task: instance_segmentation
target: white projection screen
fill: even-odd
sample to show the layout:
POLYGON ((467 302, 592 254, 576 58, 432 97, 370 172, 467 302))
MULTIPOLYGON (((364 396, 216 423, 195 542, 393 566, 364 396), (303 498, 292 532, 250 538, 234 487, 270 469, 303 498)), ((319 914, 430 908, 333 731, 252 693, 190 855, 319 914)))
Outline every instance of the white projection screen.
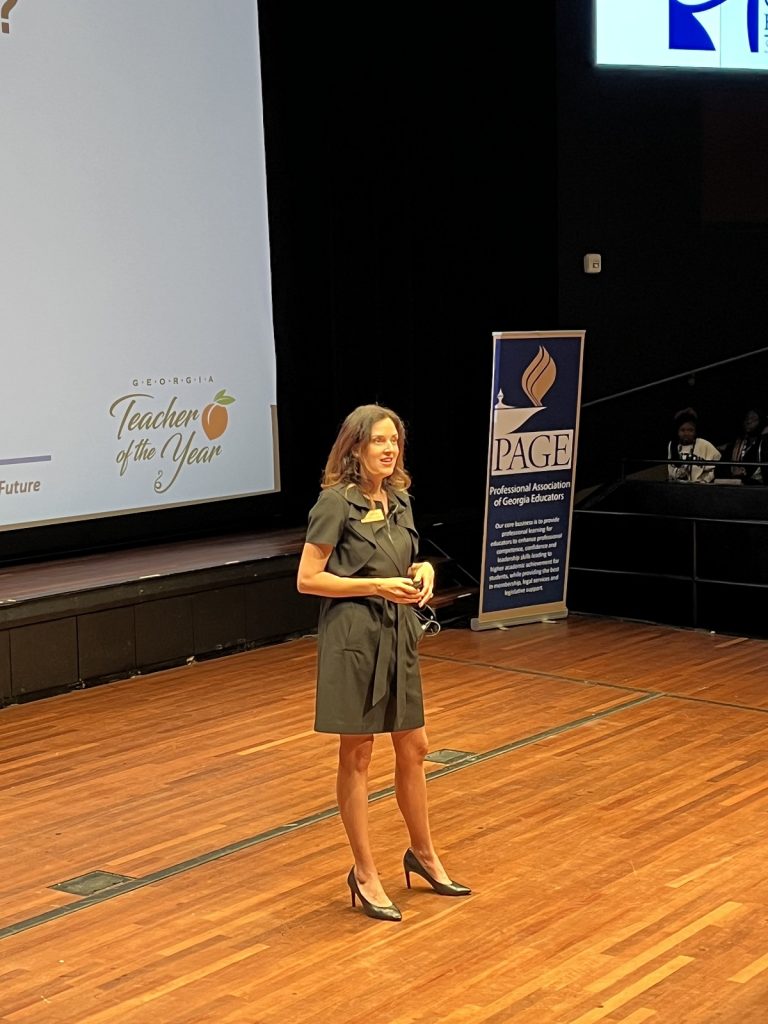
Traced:
POLYGON ((3 97, 0 241, 0 329, 2 333, 2 436, 0 440, 0 530, 270 492, 278 488, 275 373, 259 47, 256 0, 6 0, 0 37, 0 93, 3 97))
POLYGON ((595 60, 598 65, 755 71, 768 71, 768 3, 764 0, 595 0, 595 60))

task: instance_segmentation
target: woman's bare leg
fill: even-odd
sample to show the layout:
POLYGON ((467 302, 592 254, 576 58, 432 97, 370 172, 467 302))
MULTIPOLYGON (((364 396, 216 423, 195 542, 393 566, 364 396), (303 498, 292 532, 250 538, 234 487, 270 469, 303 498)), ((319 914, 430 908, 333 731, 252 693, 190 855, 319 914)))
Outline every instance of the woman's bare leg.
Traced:
POLYGON ((426 729, 422 728, 392 733, 392 740, 396 757, 395 780, 396 799, 409 832, 411 848, 421 863, 436 880, 442 882, 450 881, 435 851, 430 832, 424 762, 429 749, 426 729))
POLYGON ((337 798, 341 817, 355 861, 355 873, 361 891, 370 902, 379 906, 388 906, 391 901, 382 887, 371 849, 368 824, 368 769, 372 755, 373 735, 340 735, 339 758, 337 777, 337 798))

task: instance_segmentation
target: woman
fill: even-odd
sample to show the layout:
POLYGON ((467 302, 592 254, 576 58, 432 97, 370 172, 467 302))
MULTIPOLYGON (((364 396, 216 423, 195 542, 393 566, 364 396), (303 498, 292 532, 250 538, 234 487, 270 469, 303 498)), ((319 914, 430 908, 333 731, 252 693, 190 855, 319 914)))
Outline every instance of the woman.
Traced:
POLYGON ((749 409, 744 415, 740 434, 731 445, 726 445, 723 451, 725 459, 741 465, 731 465, 729 471, 731 477, 740 480, 745 484, 761 484, 768 483, 768 474, 765 464, 768 460, 768 437, 763 432, 765 425, 765 417, 756 409, 749 409))
POLYGON ((689 481, 703 483, 708 483, 714 481, 715 469, 712 463, 720 460, 721 454, 713 444, 698 436, 698 418, 694 409, 686 408, 675 415, 675 435, 668 445, 668 459, 680 458, 680 462, 668 464, 668 479, 676 481, 689 481))
POLYGON ((312 510, 296 581, 300 592, 322 596, 318 630, 318 669, 315 731, 340 734, 337 788, 339 810, 355 860, 347 878, 353 905, 358 897, 367 916, 382 920, 401 920, 401 912, 389 899, 381 883, 370 846, 368 826, 368 771, 375 734, 390 733, 395 753, 395 788, 398 805, 408 828, 411 844, 402 861, 409 888, 411 873, 420 875, 441 895, 466 896, 471 890, 449 879, 434 848, 429 829, 424 761, 428 751, 417 650, 421 627, 415 609, 424 607, 433 595, 434 571, 429 562, 415 562, 418 540, 407 490, 411 480, 404 467, 405 432, 401 419, 392 411, 374 404, 356 408, 344 422, 328 457, 320 496, 312 510))

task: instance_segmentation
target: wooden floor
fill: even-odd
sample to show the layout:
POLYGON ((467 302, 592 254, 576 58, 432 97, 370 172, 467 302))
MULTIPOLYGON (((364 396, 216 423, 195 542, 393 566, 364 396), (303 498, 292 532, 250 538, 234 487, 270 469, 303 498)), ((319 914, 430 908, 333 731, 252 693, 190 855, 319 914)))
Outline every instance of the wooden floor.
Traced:
POLYGON ((572 615, 567 621, 479 633, 454 628, 423 642, 422 659, 431 747, 478 755, 447 767, 431 762, 429 788, 434 831, 450 873, 476 890, 468 900, 447 900, 420 886, 406 891, 399 866, 407 838, 390 790, 392 759, 387 738, 378 741, 373 765, 371 817, 380 870, 405 919, 399 924, 373 922, 350 907, 344 879, 351 863, 332 797, 336 740, 311 732, 315 641, 308 639, 0 711, 0 1021, 48 1024, 331 1024, 766 1024, 768 1015, 768 643, 572 615), (137 880, 88 900, 50 889, 51 885, 99 869, 137 880))

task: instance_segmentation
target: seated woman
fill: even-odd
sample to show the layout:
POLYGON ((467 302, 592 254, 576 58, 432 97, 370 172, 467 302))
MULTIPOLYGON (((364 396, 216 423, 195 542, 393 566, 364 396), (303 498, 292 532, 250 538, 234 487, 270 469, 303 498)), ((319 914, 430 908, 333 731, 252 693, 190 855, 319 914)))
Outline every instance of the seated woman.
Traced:
POLYGON ((766 417, 756 409, 748 409, 742 420, 740 433, 733 442, 722 449, 724 459, 735 463, 754 464, 759 465, 732 465, 727 467, 727 475, 734 479, 739 479, 745 484, 764 484, 768 482, 768 436, 763 432, 766 425, 766 417))
POLYGON ((721 454, 713 444, 698 436, 698 417, 693 409, 687 408, 677 413, 674 418, 675 434, 668 446, 668 459, 681 459, 668 465, 668 479, 672 481, 682 481, 708 483, 714 479, 715 471, 714 463, 721 459, 721 454))

